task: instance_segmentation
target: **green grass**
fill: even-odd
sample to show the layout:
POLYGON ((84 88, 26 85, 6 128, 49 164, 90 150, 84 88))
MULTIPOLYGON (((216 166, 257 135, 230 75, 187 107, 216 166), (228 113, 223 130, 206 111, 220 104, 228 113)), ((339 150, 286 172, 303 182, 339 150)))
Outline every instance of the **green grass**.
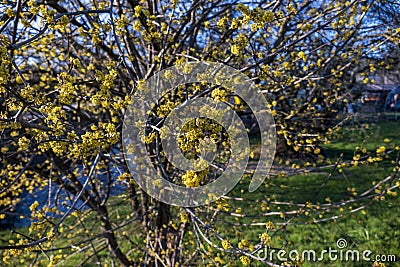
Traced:
MULTIPOLYGON (((400 261, 400 204, 398 196, 386 196, 382 201, 360 200, 354 203, 322 213, 315 211, 307 215, 298 216, 282 231, 277 232, 272 239, 271 246, 276 247, 284 247, 286 251, 295 250, 300 251, 314 249, 317 253, 330 247, 336 249, 336 241, 340 238, 346 239, 348 243, 348 249, 355 249, 359 251, 370 250, 374 254, 395 254, 400 261), (314 220, 331 218, 333 215, 339 218, 313 224, 314 220), (349 212, 358 208, 367 205, 363 212, 349 212)), ((293 205, 282 205, 272 204, 272 201, 291 203, 305 203, 309 201, 316 205, 326 203, 328 197, 331 202, 339 202, 349 199, 355 198, 374 184, 393 173, 393 162, 398 152, 394 151, 380 162, 356 167, 346 167, 340 172, 336 171, 329 175, 333 168, 327 168, 323 172, 286 177, 272 178, 265 183, 266 187, 252 193, 247 192, 248 181, 242 181, 230 195, 243 197, 244 201, 232 201, 232 206, 240 206, 244 212, 255 217, 237 218, 230 218, 226 215, 222 221, 226 221, 226 229, 235 243, 244 238, 256 240, 258 235, 264 231, 260 226, 251 226, 238 236, 237 229, 230 229, 229 226, 235 223, 249 224, 253 222, 262 222, 271 221, 279 225, 291 219, 291 215, 282 218, 278 215, 274 216, 263 216, 267 211, 263 210, 259 202, 270 203, 266 205, 270 211, 286 211, 299 209, 293 205), (321 187, 326 182, 325 186, 321 187)), ((400 121, 384 121, 386 122, 364 124, 347 126, 338 132, 331 143, 323 146, 324 151, 333 163, 343 154, 343 161, 352 159, 355 154, 360 153, 364 156, 375 156, 377 148, 384 145, 387 151, 393 149, 400 144, 400 121), (356 147, 365 148, 364 152, 354 152, 356 147)), ((305 262, 303 266, 372 266, 372 263, 362 262, 349 262, 329 261, 325 260, 320 262, 305 262)), ((386 266, 400 266, 396 263, 386 263, 386 266)), ((254 266, 263 266, 255 263, 254 266)))
POLYGON ((400 120, 398 121, 386 121, 378 123, 354 123, 350 122, 347 126, 342 129, 333 136, 333 141, 329 144, 324 145, 328 157, 332 158, 336 158, 343 153, 345 159, 353 158, 355 147, 364 148, 372 152, 374 151, 383 144, 389 147, 397 145, 400 145, 400 120))
MULTIPOLYGON (((324 213, 321 218, 318 211, 307 216, 303 215, 295 218, 285 231, 279 231, 272 239, 271 246, 276 247, 284 247, 286 251, 295 250, 300 251, 314 249, 317 253, 329 247, 336 250, 336 241, 340 238, 345 238, 349 244, 349 248, 361 251, 368 250, 378 254, 395 254, 399 257, 400 245, 400 219, 398 215, 400 211, 400 204, 397 197, 388 197, 383 201, 375 202, 363 201, 350 205, 354 209, 364 204, 370 205, 365 209, 365 214, 359 212, 347 213, 351 210, 349 204, 341 211, 337 209, 324 213), (338 219, 319 223, 313 223, 313 219, 319 219, 328 218, 335 215, 344 216, 338 219)), ((354 168, 344 171, 347 179, 338 173, 331 178, 326 185, 314 199, 315 193, 326 178, 325 174, 298 175, 287 178, 281 178, 269 182, 270 186, 262 190, 257 191, 257 195, 246 193, 241 195, 246 201, 240 202, 236 201, 235 205, 241 206, 244 213, 255 215, 255 219, 241 218, 237 221, 233 218, 225 218, 229 223, 239 222, 244 224, 254 222, 264 222, 271 221, 279 225, 290 219, 290 215, 285 218, 278 216, 256 216, 264 213, 258 204, 251 204, 258 200, 267 200, 297 203, 304 203, 313 199, 312 203, 325 203, 328 196, 334 203, 348 198, 352 195, 346 188, 357 188, 358 193, 368 188, 371 184, 389 173, 384 169, 371 166, 363 169, 354 168)), ((235 243, 244 238, 257 240, 258 235, 264 231, 263 227, 257 226, 250 226, 241 236, 237 236, 237 228, 227 232, 232 236, 235 243)), ((304 266, 373 266, 363 262, 323 262, 304 263, 304 266)), ((269 205, 271 211, 281 211, 297 209, 293 206, 269 205)), ((246 192, 247 183, 243 183, 240 187, 246 192)), ((236 196, 241 191, 237 191, 231 194, 236 196)), ((393 263, 388 263, 387 266, 397 266, 393 263)), ((262 266, 260 263, 254 266, 262 266)))

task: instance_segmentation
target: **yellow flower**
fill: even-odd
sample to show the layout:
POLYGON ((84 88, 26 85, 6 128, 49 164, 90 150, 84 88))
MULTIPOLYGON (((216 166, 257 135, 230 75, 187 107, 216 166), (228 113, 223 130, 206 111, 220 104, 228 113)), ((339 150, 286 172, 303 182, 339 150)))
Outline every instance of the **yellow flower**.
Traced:
POLYGON ((229 240, 223 240, 222 242, 222 246, 224 250, 226 250, 230 248, 231 248, 231 244, 229 240))
POLYGON ((50 257, 50 261, 48 265, 48 267, 50 267, 54 266, 62 259, 62 255, 55 255, 57 256, 51 255, 50 257))
POLYGON ((16 82, 19 84, 23 84, 23 80, 22 80, 21 76, 18 75, 16 78, 16 82))
POLYGON ((260 234, 259 237, 264 245, 269 245, 270 243, 271 237, 266 233, 262 233, 264 234, 260 234))
POLYGON ((385 152, 385 146, 380 146, 376 151, 377 154, 380 154, 385 152))
POLYGON ((238 248, 240 249, 243 249, 249 246, 249 242, 246 240, 245 239, 241 240, 238 244, 238 248))
POLYGON ((237 55, 235 56, 239 55, 240 51, 240 46, 238 44, 234 44, 231 46, 231 50, 232 54, 237 55))
POLYGON ((240 259, 241 263, 245 266, 248 266, 250 264, 250 260, 249 257, 245 256, 241 256, 240 259))
POLYGON ((238 20, 236 19, 232 19, 231 25, 231 29, 235 29, 239 28, 240 24, 238 20))
POLYGON ((272 229, 276 228, 275 227, 275 225, 270 221, 269 220, 266 224, 266 226, 267 230, 272 229))
POLYGON ((181 212, 180 214, 179 212, 180 219, 183 223, 187 223, 189 220, 188 216, 186 212, 181 212))
POLYGON ((222 89, 217 88, 213 90, 211 95, 215 100, 220 101, 225 101, 226 99, 226 91, 222 89))
POLYGON ((38 201, 34 201, 34 203, 30 206, 30 210, 32 211, 38 208, 39 206, 39 205, 38 201))
POLYGON ((182 181, 185 185, 187 187, 198 187, 200 184, 200 179, 198 175, 195 172, 191 171, 187 171, 182 177, 182 181))
POLYGON ((297 11, 295 7, 291 4, 290 3, 287 7, 287 11, 294 14, 297 14, 297 11))
POLYGON ((27 150, 29 146, 29 140, 24 136, 20 138, 19 137, 18 143, 20 151, 21 150, 27 150))
POLYGON ((226 17, 221 18, 217 23, 217 26, 219 29, 223 29, 225 26, 228 20, 228 18, 226 17))
POLYGON ((306 61, 307 57, 306 58, 305 52, 301 51, 298 53, 298 57, 302 59, 304 60, 302 61, 306 61))
POLYGON ((134 10, 135 14, 135 17, 139 17, 142 10, 142 7, 140 5, 136 5, 138 6, 135 6, 134 10))

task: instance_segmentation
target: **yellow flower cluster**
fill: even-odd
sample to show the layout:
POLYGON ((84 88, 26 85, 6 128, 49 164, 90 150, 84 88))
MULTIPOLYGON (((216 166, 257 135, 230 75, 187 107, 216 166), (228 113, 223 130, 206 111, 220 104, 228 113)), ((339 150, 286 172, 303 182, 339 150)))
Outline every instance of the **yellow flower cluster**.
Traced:
POLYGON ((134 180, 132 176, 129 172, 125 172, 123 173, 117 177, 117 180, 120 181, 126 181, 131 184, 135 183, 134 182, 134 180))
POLYGON ((223 17, 217 22, 217 26, 219 29, 223 29, 226 25, 229 19, 227 18, 229 17, 223 17))
POLYGON ((274 229, 275 229, 275 225, 270 221, 269 220, 266 224, 266 226, 267 230, 274 229))
POLYGON ((250 265, 250 258, 248 256, 244 256, 244 255, 240 257, 240 260, 243 265, 246 266, 250 265))
POLYGON ((67 104, 71 104, 72 102, 75 90, 73 85, 74 81, 73 77, 65 72, 63 72, 59 74, 58 79, 59 83, 57 87, 55 88, 59 90, 59 98, 61 103, 67 104))
POLYGON ((24 151, 28 149, 29 145, 29 143, 30 141, 24 136, 18 139, 18 141, 19 150, 20 150, 24 151))
POLYGON ((236 55, 236 56, 240 54, 241 50, 240 46, 238 44, 234 44, 231 46, 231 50, 232 54, 236 55))
POLYGON ((248 39, 244 34, 240 34, 234 39, 234 43, 231 47, 231 52, 235 55, 239 55, 241 51, 245 48, 248 43, 248 39))
POLYGON ((142 9, 142 6, 138 5, 134 7, 134 13, 135 17, 139 17, 141 13, 142 9))
POLYGON ((53 135, 55 136, 59 136, 63 134, 64 131, 65 133, 65 126, 63 122, 66 118, 66 115, 65 110, 61 109, 63 108, 59 106, 55 106, 51 104, 50 105, 44 106, 39 109, 42 113, 47 113, 47 118, 44 120, 47 124, 53 131, 53 135))
POLYGON ((56 265, 63 257, 62 255, 55 255, 57 256, 51 255, 50 257, 50 261, 47 267, 52 267, 56 265))
POLYGON ((116 24, 116 29, 121 30, 125 28, 128 24, 129 22, 127 18, 123 13, 120 17, 121 18, 116 19, 115 26, 116 24))
POLYGON ((263 233, 259 235, 260 240, 261 240, 264 245, 269 245, 271 240, 271 238, 267 233, 263 233))
POLYGON ((232 247, 231 242, 228 240, 223 240, 221 243, 223 249, 226 250, 227 250, 232 247))
MULTIPOLYGON (((92 125, 91 130, 81 135, 80 134, 81 143, 76 143, 70 144, 68 148, 70 152, 69 156, 81 159, 91 154, 95 151, 106 149, 111 145, 113 145, 118 142, 120 137, 120 133, 116 129, 115 125, 112 123, 99 123, 99 127, 92 125)), ((75 135, 75 133, 72 134, 75 135)))
POLYGON ((250 245, 248 240, 245 239, 241 240, 238 244, 238 248, 240 249, 244 249, 248 247, 250 246, 248 245, 250 245))
POLYGON ((176 106, 177 104, 175 102, 168 100, 166 102, 160 105, 157 109, 157 115, 162 118, 167 116, 176 106))
POLYGON ((297 11, 296 8, 292 5, 294 4, 289 4, 287 7, 287 11, 295 15, 296 13, 297 15, 297 11))
MULTIPOLYGON (((35 93, 36 89, 28 85, 25 86, 25 87, 21 89, 21 91, 20 95, 25 99, 28 101, 30 101, 34 100, 35 93)), ((19 78, 20 78, 20 76, 16 77, 19 78)))
POLYGON ((267 23, 268 23, 272 22, 275 16, 274 12, 270 10, 265 10, 259 7, 257 7, 252 10, 247 6, 243 4, 238 4, 237 9, 238 11, 244 14, 244 16, 241 20, 241 24, 247 24, 251 21, 255 22, 254 23, 250 25, 252 31, 257 31, 257 30, 262 28, 267 23))
POLYGON ((49 144, 52 150, 56 155, 60 156, 64 154, 67 148, 67 143, 62 141, 50 141, 49 144))
POLYGON ((218 210, 229 211, 229 205, 226 199, 224 198, 220 198, 216 200, 215 203, 217 206, 217 208, 218 210))
POLYGON ((7 53, 6 44, 8 43, 6 38, 4 36, 0 35, 0 93, 4 93, 5 89, 4 85, 8 82, 9 78, 9 74, 8 67, 10 63, 10 60, 7 53))
POLYGON ((211 94, 212 98, 213 98, 218 101, 226 101, 226 90, 218 88, 217 88, 213 90, 211 94))
POLYGON ((175 8, 178 2, 178 0, 172 0, 171 3, 171 7, 174 8, 175 8))
POLYGON ((36 210, 39 206, 39 205, 38 201, 34 201, 29 208, 31 210, 29 211, 33 211, 36 210))
POLYGON ((197 174, 197 173, 192 171, 188 171, 184 174, 183 174, 181 179, 182 179, 183 184, 187 187, 198 187, 200 184, 200 178, 197 174))
MULTIPOLYGON (((208 119, 201 118, 197 118, 188 122, 184 124, 181 133, 178 137, 178 144, 181 150, 189 153, 187 156, 192 157, 196 155, 193 153, 202 153, 202 146, 206 143, 212 143, 217 144, 220 140, 220 134, 223 129, 222 126, 208 119), (207 132, 208 137, 204 137, 207 132), (193 155, 189 155, 191 153, 193 155)), ((223 94, 216 95, 214 97, 221 97, 223 94)), ((209 110, 208 112, 213 112, 209 110)))
POLYGON ((149 134, 141 136, 143 137, 141 138, 144 143, 149 144, 153 142, 156 138, 157 137, 156 133, 152 132, 149 134))
POLYGON ((185 223, 189 222, 189 218, 186 212, 183 211, 179 213, 179 215, 181 222, 185 223))
POLYGON ((307 57, 304 51, 299 51, 301 52, 298 52, 297 56, 305 62, 307 61, 307 57))
POLYGON ((60 26, 67 26, 69 22, 69 20, 68 16, 65 15, 63 16, 59 19, 58 24, 60 26))
POLYGON ((219 265, 216 265, 216 264, 212 266, 224 266, 225 262, 221 257, 220 253, 218 253, 216 257, 214 259, 215 263, 219 263, 219 265))
POLYGON ((181 150, 184 152, 188 151, 194 147, 196 142, 199 140, 202 133, 201 131, 194 129, 192 129, 184 133, 184 135, 180 135, 178 138, 178 144, 181 150))
POLYGON ((100 105, 105 108, 108 108, 110 104, 110 97, 111 93, 110 91, 114 86, 114 82, 117 76, 117 71, 113 69, 109 68, 109 73, 105 75, 102 71, 96 70, 96 77, 97 79, 100 83, 100 90, 93 96, 91 98, 92 103, 96 105, 100 105))
POLYGON ((386 265, 382 262, 375 261, 372 267, 385 267, 386 265))
POLYGON ((383 154, 384 153, 386 149, 385 146, 380 146, 376 151, 377 155, 383 154))

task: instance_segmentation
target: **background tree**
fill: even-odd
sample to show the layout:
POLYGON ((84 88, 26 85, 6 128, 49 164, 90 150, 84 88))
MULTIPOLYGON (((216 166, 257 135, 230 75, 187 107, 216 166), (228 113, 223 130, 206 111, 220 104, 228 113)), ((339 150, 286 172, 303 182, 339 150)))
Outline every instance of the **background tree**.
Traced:
MULTIPOLYGON (((14 216, 13 210, 26 194, 33 195, 40 190, 48 191, 45 200, 33 202, 30 207, 32 222, 28 234, 18 233, 15 244, 1 245, 5 264, 16 255, 31 253, 33 263, 62 262, 68 253, 83 250, 85 255, 84 263, 94 261, 102 265, 115 260, 124 266, 137 265, 195 265, 201 262, 212 265, 240 261, 245 264, 255 257, 252 253, 280 232, 301 214, 308 212, 316 214, 354 202, 350 196, 339 204, 327 203, 322 210, 319 203, 281 203, 286 208, 274 222, 281 226, 271 235, 272 223, 254 240, 241 240, 236 245, 218 229, 219 223, 237 215, 234 203, 223 198, 213 204, 192 209, 172 207, 154 200, 140 190, 130 175, 122 156, 121 133, 124 113, 131 97, 145 80, 160 70, 190 61, 209 61, 220 62, 238 69, 254 80, 270 102, 276 122, 279 140, 277 164, 285 163, 289 153, 294 159, 288 161, 294 168, 313 167, 315 171, 325 161, 320 145, 338 130, 343 118, 340 113, 346 103, 348 90, 353 81, 351 71, 361 61, 375 55, 383 55, 398 43, 398 31, 390 25, 398 19, 399 7, 396 2, 371 0, 335 1, 156 1, 115 0, 111 1, 4 1, 0 7, 2 14, 0 20, 1 165, 0 204, 2 218, 14 216), (60 247, 54 242, 61 236, 67 237, 71 244, 60 247), (115 206, 129 204, 122 215, 115 206), (372 21, 383 12, 378 24, 372 21), (103 258, 108 249, 112 258, 103 258), (300 156, 305 158, 305 163, 296 161, 300 156), (94 217, 99 223, 92 224, 94 217)), ((235 98, 224 88, 191 87, 177 88, 174 95, 168 95, 155 108, 154 121, 158 121, 184 98, 191 98, 200 94, 231 103, 235 98)), ((399 165, 396 158, 393 176, 383 178, 362 197, 375 200, 399 186, 394 184, 399 165), (373 189, 388 184, 378 194, 373 189)), ((379 161, 386 151, 384 147, 372 155, 358 155, 355 159, 345 162, 339 157, 336 163, 331 162, 334 170, 350 165, 379 161)), ((194 131, 197 135, 193 142, 182 140, 180 148, 195 151, 211 122, 201 121, 201 127, 194 123, 188 125, 187 132, 194 131)), ((261 210, 249 211, 253 223, 265 224, 263 209, 276 208, 281 204, 270 204, 267 196, 259 201, 261 210)), ((146 134, 149 147, 157 151, 160 132, 151 128, 146 134)), ((202 181, 192 184, 185 182, 189 173, 180 173, 174 182, 196 187, 202 181)), ((236 104, 241 113, 247 106, 239 99, 236 104)), ((245 222, 240 220, 231 227, 241 230, 245 222)), ((271 177, 282 177, 284 170, 271 172, 271 177)), ((155 161, 159 165, 169 170, 167 162, 155 161)), ((384 62, 370 68, 385 67, 384 62)), ((198 178, 209 174, 190 174, 198 178)), ((213 141, 222 143, 224 138, 213 141)))

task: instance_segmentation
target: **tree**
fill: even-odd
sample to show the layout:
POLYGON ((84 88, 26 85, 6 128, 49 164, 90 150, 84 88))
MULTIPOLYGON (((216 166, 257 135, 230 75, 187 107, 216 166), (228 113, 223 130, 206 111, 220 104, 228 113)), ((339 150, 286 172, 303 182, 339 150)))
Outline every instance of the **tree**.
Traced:
MULTIPOLYGON (((277 163, 286 161, 289 150, 293 157, 303 156, 316 169, 324 160, 320 146, 338 128, 343 118, 339 116, 352 80, 350 70, 369 55, 371 47, 380 47, 387 51, 389 41, 396 42, 395 32, 389 38, 369 36, 370 22, 366 19, 386 5, 378 1, 219 1, 122 1, 18 1, 5 1, 0 8, 3 14, 0 20, 1 163, 0 216, 12 216, 14 207, 22 199, 23 191, 33 195, 36 190, 45 189, 51 193, 44 203, 34 202, 30 205, 32 222, 29 236, 19 234, 19 242, 3 246, 3 262, 7 263, 12 255, 31 252, 35 263, 42 250, 50 258, 51 265, 63 260, 65 252, 58 253, 57 237, 66 236, 72 243, 63 247, 65 251, 83 250, 87 252, 82 263, 92 261, 109 262, 100 255, 107 250, 121 265, 196 265, 202 260, 211 265, 239 259, 246 265, 254 256, 251 252, 270 242, 272 225, 252 244, 245 240, 233 245, 218 229, 218 220, 229 211, 226 197, 208 205, 195 208, 177 208, 154 200, 140 189, 130 174, 122 154, 121 135, 124 115, 134 93, 154 74, 174 65, 180 66, 190 61, 214 61, 236 68, 252 79, 268 99, 275 119, 278 137, 277 163), (114 213, 116 204, 129 208, 123 215, 114 213), (90 225, 95 217, 101 227, 90 225), (115 190, 124 193, 115 198, 115 190), (128 228, 137 233, 134 238, 128 228)), ((184 99, 206 96, 231 104, 239 113, 246 111, 246 104, 226 89, 197 84, 178 88, 158 102, 143 136, 153 156, 160 156, 160 120, 184 99)), ((194 133, 193 139, 180 137, 179 144, 188 157, 197 158, 201 138, 213 135, 212 144, 222 146, 222 154, 229 158, 228 138, 215 121, 203 119, 187 123, 184 133, 194 133)), ((177 172, 175 183, 190 187, 205 183, 219 171, 215 168, 206 173, 177 172)), ((332 166, 339 168, 381 158, 385 151, 381 149, 377 155, 361 157, 345 163, 340 159, 332 166)), ((319 214, 311 203, 292 207, 283 214, 299 216, 308 208, 319 214)), ((171 167, 165 159, 154 159, 153 164, 170 173, 171 167)), ((392 185, 378 194, 367 192, 365 196, 376 199, 397 187, 392 185)), ((390 184, 395 178, 383 178, 377 185, 390 184)), ((398 10, 398 4, 385 1, 387 5, 398 10)), ((389 18, 398 16, 394 13, 386 13, 389 18)), ((289 221, 276 231, 282 231, 289 221)), ((326 210, 335 206, 327 204, 326 210)))

